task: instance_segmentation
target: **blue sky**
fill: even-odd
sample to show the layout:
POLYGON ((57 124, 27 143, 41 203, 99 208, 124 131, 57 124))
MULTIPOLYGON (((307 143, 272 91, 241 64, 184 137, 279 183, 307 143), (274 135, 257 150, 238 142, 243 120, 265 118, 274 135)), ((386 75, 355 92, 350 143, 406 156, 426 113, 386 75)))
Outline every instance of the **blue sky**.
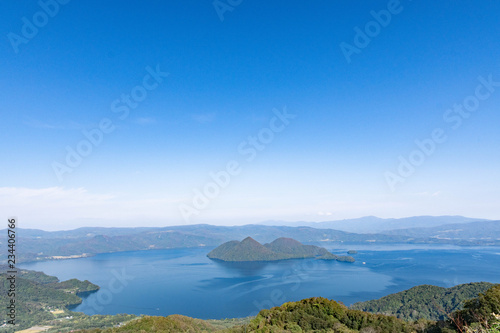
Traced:
POLYGON ((252 223, 271 219, 321 221, 365 216, 400 217, 419 215, 459 215, 499 219, 500 186, 499 127, 500 78, 499 3, 495 1, 472 2, 374 1, 222 1, 134 2, 66 1, 44 0, 40 2, 1 2, 0 7, 0 91, 1 139, 0 210, 5 217, 17 216, 22 226, 45 229, 68 229, 85 225, 131 226, 197 223, 232 224, 252 223), (102 121, 113 127, 74 168, 67 165, 68 149, 88 148, 84 133, 98 129, 102 121), (224 185, 216 185, 209 174, 223 171, 231 160, 239 166, 224 185), (138 99, 125 117, 116 107, 127 107, 121 97, 134 94, 138 99), (441 130, 441 142, 434 142, 426 152, 414 142, 430 142, 436 129, 441 130), (284 112, 294 116, 279 123, 280 131, 270 130, 284 112), (464 104, 473 111, 453 112, 454 105, 464 104), (358 50, 345 57, 345 44, 358 50), (402 172, 401 164, 410 163, 411 172, 402 172), (250 137, 263 138, 253 149, 250 137), (155 80, 149 72, 168 73, 155 80), (377 24, 373 13, 387 20, 377 24), (143 81, 155 87, 145 91, 143 81), (61 165, 72 169, 61 174, 61 165))

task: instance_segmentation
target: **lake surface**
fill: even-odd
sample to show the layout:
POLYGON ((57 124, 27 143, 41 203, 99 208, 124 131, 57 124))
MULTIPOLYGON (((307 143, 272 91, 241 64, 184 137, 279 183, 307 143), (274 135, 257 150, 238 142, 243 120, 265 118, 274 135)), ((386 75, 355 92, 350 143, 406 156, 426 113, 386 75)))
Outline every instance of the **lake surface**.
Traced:
POLYGON ((73 278, 86 279, 100 286, 100 290, 85 297, 83 303, 73 310, 90 314, 113 314, 124 313, 158 315, 180 314, 203 319, 217 319, 255 315, 261 309, 280 305, 287 301, 294 301, 315 296, 320 296, 340 301, 347 305, 360 301, 378 298, 422 284, 430 284, 447 287, 463 283, 483 281, 500 283, 500 247, 463 248, 450 246, 435 246, 367 244, 346 244, 331 246, 324 242, 320 245, 335 253, 345 255, 348 249, 357 249, 355 264, 308 259, 302 260, 289 260, 270 263, 228 263, 213 261, 205 256, 213 248, 179 249, 114 253, 79 259, 26 263, 19 267, 44 272, 58 277, 61 281, 73 278))

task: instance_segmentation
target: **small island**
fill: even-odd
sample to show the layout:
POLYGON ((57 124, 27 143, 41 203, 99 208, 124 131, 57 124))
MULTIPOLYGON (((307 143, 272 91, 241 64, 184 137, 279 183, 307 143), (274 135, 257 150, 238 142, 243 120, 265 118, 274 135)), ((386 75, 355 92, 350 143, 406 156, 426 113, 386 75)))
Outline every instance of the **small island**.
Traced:
POLYGON ((347 253, 350 254, 356 254, 359 253, 355 250, 348 250, 347 253))
POLYGON ((291 238, 279 238, 270 243, 263 245, 250 237, 248 237, 241 241, 231 241, 224 243, 207 254, 207 258, 230 262, 267 261, 273 261, 291 259, 299 259, 312 258, 326 260, 335 260, 345 262, 355 262, 354 258, 349 256, 338 256, 329 252, 324 248, 312 245, 305 245, 291 238))

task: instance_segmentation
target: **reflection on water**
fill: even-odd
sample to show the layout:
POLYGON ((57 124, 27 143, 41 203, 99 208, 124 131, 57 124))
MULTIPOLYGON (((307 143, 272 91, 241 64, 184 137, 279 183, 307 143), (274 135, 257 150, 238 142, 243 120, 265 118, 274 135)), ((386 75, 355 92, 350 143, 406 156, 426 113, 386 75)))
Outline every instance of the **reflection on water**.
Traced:
MULTIPOLYGON (((101 286, 100 290, 87 296, 75 310, 91 314, 108 314, 127 313, 157 315, 181 314, 204 319, 211 318, 242 317, 255 314, 261 309, 280 305, 287 301, 294 301, 310 297, 321 296, 343 302, 347 305, 360 301, 377 298, 421 284, 431 284, 448 287, 456 284, 477 281, 500 282, 500 268, 497 264, 499 248, 440 248, 387 251, 384 246, 378 245, 375 251, 369 251, 364 244, 359 246, 345 245, 359 251, 354 256, 357 260, 354 264, 312 259, 300 259, 271 262, 236 262, 232 263, 210 260, 206 256, 210 248, 144 251, 98 255, 94 257, 72 260, 39 262, 20 265, 24 268, 43 271, 62 280, 73 278, 86 279, 101 286)), ((339 254, 345 253, 343 249, 338 249, 339 254)))
POLYGON ((225 271, 230 272, 235 271, 245 276, 252 276, 256 274, 270 264, 269 262, 227 262, 215 259, 210 259, 213 263, 225 271))

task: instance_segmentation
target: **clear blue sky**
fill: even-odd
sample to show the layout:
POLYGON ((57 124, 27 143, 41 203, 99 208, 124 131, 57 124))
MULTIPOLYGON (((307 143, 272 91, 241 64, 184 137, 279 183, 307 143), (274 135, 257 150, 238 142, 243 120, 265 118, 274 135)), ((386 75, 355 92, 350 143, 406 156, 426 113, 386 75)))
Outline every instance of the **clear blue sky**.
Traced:
POLYGON ((273 219, 321 221, 365 216, 396 217, 419 215, 459 215, 500 219, 500 86, 485 86, 478 78, 500 82, 499 2, 398 1, 219 1, 217 10, 211 1, 130 1, 124 2, 72 1, 54 6, 54 1, 45 0, 47 6, 25 1, 9 1, 0 3, 0 93, 1 137, 0 210, 3 216, 18 216, 21 226, 45 229, 66 229, 86 225, 129 226, 194 223, 239 224, 273 219), (71 172, 57 175, 53 165, 64 166, 68 147, 75 150, 85 138, 83 132, 95 129, 107 118, 114 127, 71 172), (202 190, 211 181, 210 174, 226 169, 228 161, 237 161, 239 169, 219 192, 196 209, 196 188, 202 190), (145 78, 148 86, 156 86, 122 119, 118 107, 126 108, 121 95, 139 94, 148 69, 170 73, 156 82, 152 77, 145 78), (431 139, 434 129, 441 129, 446 137, 420 162, 415 140, 431 139), (292 118, 269 138, 271 124, 278 124, 275 113, 285 108, 292 118), (419 163, 410 174, 399 173, 400 156, 408 161, 411 154, 419 163), (390 22, 374 23, 373 10, 377 13, 390 7, 390 22), (448 110, 466 101, 474 111, 463 116, 448 110), (258 142, 260 151, 252 147, 248 137, 260 134, 266 143, 258 142), (372 35, 356 41, 357 28, 372 35), (346 44, 357 50, 345 58, 346 44), (483 99, 473 98, 478 88, 483 99), (43 7, 53 15, 42 14, 43 7))

